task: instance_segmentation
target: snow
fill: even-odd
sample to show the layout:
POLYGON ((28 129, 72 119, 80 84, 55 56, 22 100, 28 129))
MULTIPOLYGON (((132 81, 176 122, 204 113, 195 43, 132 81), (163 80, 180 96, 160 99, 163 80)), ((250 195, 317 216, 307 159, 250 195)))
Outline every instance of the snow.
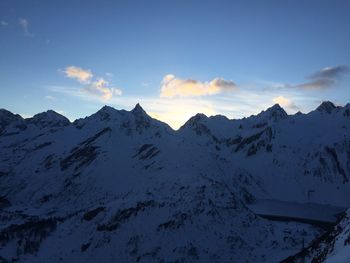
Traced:
POLYGON ((100 259, 106 262, 112 262, 118 259, 122 262, 158 262, 162 260, 209 262, 276 262, 300 251, 303 239, 307 245, 322 232, 318 227, 296 222, 275 222, 256 216, 259 212, 333 221, 332 214, 342 207, 350 207, 349 188, 350 122, 345 108, 339 108, 326 114, 316 111, 307 114, 288 116, 280 106, 276 105, 258 115, 240 120, 230 120, 222 116, 207 117, 203 115, 193 116, 179 131, 174 131, 166 124, 151 118, 138 103, 132 111, 119 110, 106 106, 93 115, 70 123, 62 116, 50 111, 34 116, 35 122, 28 119, 12 121, 5 126, 0 138, 0 193, 10 204, 0 209, 0 238, 13 225, 19 225, 19 234, 1 241, 1 257, 16 258, 21 262, 47 262, 47 257, 57 262, 95 262, 100 259), (40 221, 51 219, 55 229, 39 229, 40 221), (25 253, 25 246, 30 240, 39 245, 33 253, 25 253), (99 208, 100 212, 89 221, 84 219, 84 215, 99 208), (48 231, 43 237, 37 234, 48 231))
POLYGON ((350 209, 348 209, 343 219, 338 225, 342 230, 335 238, 334 242, 334 246, 332 251, 328 256, 325 261, 325 263, 348 263, 350 260, 350 209))
POLYGON ((332 255, 325 260, 324 263, 349 263, 350 257, 350 247, 343 246, 338 250, 337 250, 336 254, 332 255))

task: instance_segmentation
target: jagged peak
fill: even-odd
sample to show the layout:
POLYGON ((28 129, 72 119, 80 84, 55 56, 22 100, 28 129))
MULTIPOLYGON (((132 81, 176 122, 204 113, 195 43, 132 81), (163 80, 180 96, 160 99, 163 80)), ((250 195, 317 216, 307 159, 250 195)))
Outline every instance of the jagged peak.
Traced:
POLYGON ((316 111, 328 113, 331 113, 334 109, 338 108, 330 101, 323 101, 316 109, 316 111))
POLYGON ((134 108, 130 111, 132 115, 133 115, 136 120, 140 120, 144 121, 146 120, 148 122, 152 119, 141 106, 139 103, 137 103, 134 108))
POLYGON ((283 111, 284 113, 284 109, 277 103, 267 109, 266 111, 283 111))
POLYGON ((281 120, 279 119, 284 119, 288 117, 288 115, 282 107, 277 103, 275 104, 264 111, 263 111, 257 116, 263 116, 273 120, 274 121, 281 120))
POLYGON ((132 113, 136 114, 140 115, 138 114, 143 114, 147 115, 147 114, 138 102, 133 109, 131 111, 132 113))
POLYGON ((170 126, 167 124, 162 122, 162 121, 155 119, 148 115, 146 111, 144 110, 140 104, 141 103, 137 103, 133 109, 129 112, 127 113, 131 113, 131 115, 132 119, 128 118, 126 123, 129 123, 130 120, 135 122, 133 122, 136 127, 135 127, 138 132, 142 132, 144 130, 149 128, 150 127, 155 127, 157 128, 162 127, 171 130, 170 126))

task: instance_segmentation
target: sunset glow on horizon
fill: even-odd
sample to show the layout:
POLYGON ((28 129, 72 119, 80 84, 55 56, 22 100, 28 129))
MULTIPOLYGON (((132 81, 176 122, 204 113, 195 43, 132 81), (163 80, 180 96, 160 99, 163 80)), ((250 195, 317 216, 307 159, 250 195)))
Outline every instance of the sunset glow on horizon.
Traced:
POLYGON ((61 112, 71 120, 91 115, 104 105, 109 105, 117 109, 131 110, 138 101, 150 115, 167 123, 176 129, 197 113, 203 113, 209 116, 219 114, 232 118, 247 117, 278 103, 290 114, 311 111, 324 100, 331 100, 338 105, 347 104, 349 97, 350 76, 349 71, 350 59, 349 55, 350 37, 348 33, 350 3, 343 1, 311 1, 296 3, 289 1, 256 1, 254 5, 241 1, 204 1, 145 1, 141 2, 117 1, 76 1, 72 2, 50 1, 6 1, 0 2, 0 86, 1 106, 25 117, 50 109, 61 112), (211 13, 211 20, 206 16, 211 13))

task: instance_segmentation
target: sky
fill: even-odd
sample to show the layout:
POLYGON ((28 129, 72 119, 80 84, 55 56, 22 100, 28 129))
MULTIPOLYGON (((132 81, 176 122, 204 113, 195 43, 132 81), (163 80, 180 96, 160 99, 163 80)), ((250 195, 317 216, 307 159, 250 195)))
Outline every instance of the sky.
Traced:
POLYGON ((219 114, 235 119, 249 116, 278 103, 290 114, 313 111, 323 100, 329 100, 339 106, 350 102, 350 0, 271 1, 250 0, 244 1, 188 1, 146 1, 76 0, 72 1, 24 0, 0 0, 0 107, 28 117, 51 108, 72 120, 90 115, 105 105, 120 109, 131 110, 138 102, 153 117, 166 122, 176 129, 198 112, 209 116, 219 114))

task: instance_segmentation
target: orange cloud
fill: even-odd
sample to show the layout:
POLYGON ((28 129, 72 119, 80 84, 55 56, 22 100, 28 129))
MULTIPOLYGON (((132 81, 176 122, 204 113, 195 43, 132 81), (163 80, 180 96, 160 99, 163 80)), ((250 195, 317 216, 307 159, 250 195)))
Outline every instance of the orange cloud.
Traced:
POLYGON ((81 83, 90 83, 91 79, 93 76, 92 72, 90 70, 86 70, 79 67, 73 66, 68 66, 70 67, 66 67, 66 68, 63 72, 65 73, 66 77, 70 78, 75 79, 81 83))
POLYGON ((292 110, 298 110, 298 108, 293 101, 283 96, 279 96, 274 98, 273 97, 273 102, 278 104, 283 107, 285 107, 292 110))
POLYGON ((216 78, 209 82, 201 82, 196 80, 190 79, 180 79, 171 74, 168 74, 163 78, 160 97, 164 98, 183 97, 191 97, 212 95, 217 94, 223 92, 228 92, 233 91, 239 89, 233 81, 228 81, 221 78, 216 78))
MULTIPOLYGON (((109 100, 113 98, 113 96, 118 96, 122 95, 122 90, 118 88, 110 86, 110 83, 103 78, 94 78, 94 76, 90 70, 83 69, 79 67, 73 66, 68 66, 62 71, 65 73, 66 77, 74 79, 85 85, 80 91, 99 98, 103 100, 109 100)), ((112 77, 112 75, 107 73, 108 77, 112 77)))
POLYGON ((112 87, 109 86, 109 82, 108 82, 102 78, 101 78, 96 81, 92 82, 89 86, 85 87, 83 90, 91 94, 99 97, 104 100, 109 100, 115 95, 117 96, 122 95, 122 91, 120 89, 112 87))

